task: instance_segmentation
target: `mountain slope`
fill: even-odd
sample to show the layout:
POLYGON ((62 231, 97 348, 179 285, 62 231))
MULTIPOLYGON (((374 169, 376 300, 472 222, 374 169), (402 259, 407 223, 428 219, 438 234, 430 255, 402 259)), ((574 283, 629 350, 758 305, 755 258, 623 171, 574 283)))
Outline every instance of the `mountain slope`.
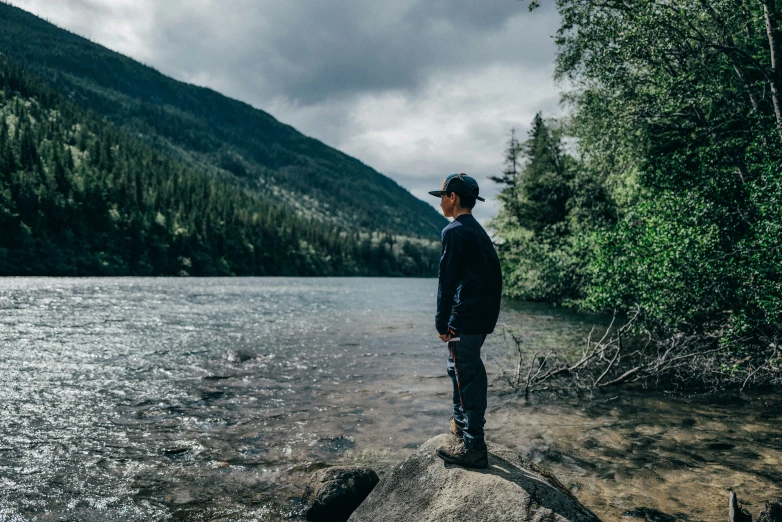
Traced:
POLYGON ((6 58, 0 56, 0 275, 208 275, 370 275, 432 276, 436 271, 440 245, 436 240, 416 239, 352 230, 298 216, 291 208, 260 199, 254 192, 174 160, 117 127, 78 108, 6 58))
POLYGON ((16 7, 0 3, 0 51, 16 60, 78 104, 98 113, 131 133, 139 135, 168 154, 219 175, 231 175, 269 199, 281 199, 302 215, 347 226, 434 238, 448 222, 430 206, 416 198, 396 183, 355 159, 314 139, 305 136, 262 111, 208 89, 179 82, 133 60, 55 26, 16 7))

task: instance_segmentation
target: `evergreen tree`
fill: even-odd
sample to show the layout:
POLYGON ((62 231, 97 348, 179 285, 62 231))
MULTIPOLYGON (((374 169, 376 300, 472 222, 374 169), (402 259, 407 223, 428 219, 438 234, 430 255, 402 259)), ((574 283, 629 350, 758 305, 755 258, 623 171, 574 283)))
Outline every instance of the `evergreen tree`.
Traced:
POLYGON ((517 218, 521 227, 538 232, 550 226, 564 221, 567 214, 567 206, 570 193, 569 186, 571 175, 566 157, 562 152, 561 138, 546 124, 539 112, 533 120, 528 140, 523 144, 522 154, 528 161, 519 177, 517 194, 519 198, 517 218))
POLYGON ((573 238, 567 233, 579 223, 570 223, 568 217, 571 210, 570 198, 576 164, 575 160, 564 153, 561 138, 561 132, 553 122, 546 123, 541 114, 536 114, 526 141, 518 144, 513 131, 505 152, 506 166, 502 176, 491 179, 504 185, 498 197, 502 205, 497 217, 491 222, 499 241, 498 250, 505 279, 506 294, 527 299, 561 301, 577 297, 582 290, 577 280, 581 271, 579 255, 569 241, 573 238))
POLYGON ((31 171, 40 168, 41 164, 36 144, 36 139, 34 135, 34 131, 29 123, 23 119, 20 126, 19 155, 20 164, 21 168, 31 171))

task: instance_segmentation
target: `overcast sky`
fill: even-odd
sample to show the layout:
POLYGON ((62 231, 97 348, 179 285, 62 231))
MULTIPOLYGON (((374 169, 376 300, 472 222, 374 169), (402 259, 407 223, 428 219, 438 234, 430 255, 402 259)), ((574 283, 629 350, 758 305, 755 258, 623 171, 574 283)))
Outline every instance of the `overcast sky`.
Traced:
POLYGON ((437 208, 439 201, 425 193, 438 188, 447 173, 466 172, 477 179, 487 202, 477 204, 474 214, 484 224, 497 212, 496 185, 486 178, 502 170, 503 149, 513 126, 524 136, 536 111, 550 117, 559 113, 559 92, 552 80, 555 50, 551 35, 557 30, 558 16, 550 6, 529 14, 525 0, 328 0, 11 0, 16 5, 76 33, 147 64, 179 80, 205 86, 248 103, 377 169, 437 208))

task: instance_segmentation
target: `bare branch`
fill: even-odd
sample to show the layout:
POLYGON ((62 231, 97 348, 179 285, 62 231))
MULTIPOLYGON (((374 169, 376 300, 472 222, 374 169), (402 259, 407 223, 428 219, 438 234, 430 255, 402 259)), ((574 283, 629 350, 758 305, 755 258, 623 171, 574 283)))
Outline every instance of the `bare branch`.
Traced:
POLYGON ((613 358, 607 366, 603 372, 597 379, 594 383, 595 386, 598 386, 604 377, 607 375, 618 359, 622 348, 621 342, 619 346, 616 350, 616 352, 613 358))
POLYGON ((627 371, 615 380, 599 385, 602 387, 610 386, 624 382, 628 378, 643 368, 642 366, 639 366, 627 371))

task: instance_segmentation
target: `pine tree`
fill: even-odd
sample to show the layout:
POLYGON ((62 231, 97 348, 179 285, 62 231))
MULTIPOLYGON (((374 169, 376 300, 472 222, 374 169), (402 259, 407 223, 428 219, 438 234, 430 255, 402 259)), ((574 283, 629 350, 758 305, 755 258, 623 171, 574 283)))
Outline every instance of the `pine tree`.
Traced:
POLYGON ((569 182, 571 178, 562 149, 561 139, 552 132, 539 112, 534 118, 528 140, 521 146, 521 153, 527 161, 520 175, 515 188, 518 196, 518 202, 515 209, 519 224, 524 228, 538 232, 551 225, 565 221, 567 214, 567 205, 570 195, 569 182))
POLYGON ((29 170, 33 170, 40 167, 41 163, 36 144, 36 140, 34 135, 34 131, 26 121, 21 127, 20 131, 19 148, 20 152, 19 154, 20 166, 24 169, 29 170))

